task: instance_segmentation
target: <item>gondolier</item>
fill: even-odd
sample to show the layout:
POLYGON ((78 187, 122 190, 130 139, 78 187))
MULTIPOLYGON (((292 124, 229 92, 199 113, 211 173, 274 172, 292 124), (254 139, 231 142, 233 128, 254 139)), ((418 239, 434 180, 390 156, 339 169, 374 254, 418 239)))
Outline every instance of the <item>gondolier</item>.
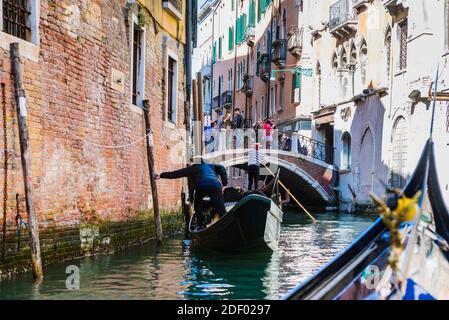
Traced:
POLYGON ((228 184, 228 178, 226 170, 223 165, 206 164, 202 159, 200 164, 195 164, 180 170, 169 172, 164 172, 159 175, 156 175, 156 180, 163 179, 177 179, 185 177, 189 179, 189 187, 193 188, 194 192, 194 208, 199 227, 203 229, 205 220, 203 212, 205 208, 205 202, 202 200, 206 197, 210 197, 210 206, 222 217, 226 214, 222 188, 228 184))
POLYGON ((251 191, 254 183, 254 190, 256 190, 260 187, 258 186, 260 173, 260 166, 265 164, 265 158, 263 153, 260 149, 260 143, 255 143, 253 147, 249 150, 248 155, 248 190, 251 191))

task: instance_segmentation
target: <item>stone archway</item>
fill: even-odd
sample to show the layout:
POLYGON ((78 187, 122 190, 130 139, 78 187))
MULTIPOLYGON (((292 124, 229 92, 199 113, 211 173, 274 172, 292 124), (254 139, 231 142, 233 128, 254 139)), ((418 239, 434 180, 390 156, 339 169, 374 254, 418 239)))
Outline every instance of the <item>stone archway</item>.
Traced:
POLYGON ((374 137, 370 128, 368 127, 365 131, 362 140, 360 150, 360 158, 359 162, 360 170, 360 192, 358 197, 361 202, 366 202, 370 201, 369 193, 373 191, 373 170, 374 156, 375 150, 374 137))
MULTIPOLYGON (((306 172, 294 164, 278 158, 267 156, 266 161, 272 164, 275 164, 281 168, 281 179, 284 183, 295 196, 307 203, 309 199, 315 205, 324 207, 334 204, 336 200, 334 196, 330 194, 321 184, 306 172), (304 194, 308 194, 307 199, 304 198, 304 194)), ((247 156, 243 156, 239 157, 235 157, 221 163, 227 168, 232 167, 243 167, 247 164, 248 158, 247 156)))

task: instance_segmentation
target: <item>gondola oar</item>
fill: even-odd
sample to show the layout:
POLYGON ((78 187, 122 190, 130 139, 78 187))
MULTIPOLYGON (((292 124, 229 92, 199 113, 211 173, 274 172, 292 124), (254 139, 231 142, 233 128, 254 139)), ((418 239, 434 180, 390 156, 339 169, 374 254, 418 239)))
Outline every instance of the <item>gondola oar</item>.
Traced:
MULTIPOLYGON (((294 199, 296 203, 300 206, 313 222, 313 223, 317 223, 317 221, 312 215, 299 201, 290 191, 279 179, 279 183, 284 190, 294 199)), ((274 177, 276 177, 274 173, 264 164, 263 164, 264 166, 270 173, 274 177)))

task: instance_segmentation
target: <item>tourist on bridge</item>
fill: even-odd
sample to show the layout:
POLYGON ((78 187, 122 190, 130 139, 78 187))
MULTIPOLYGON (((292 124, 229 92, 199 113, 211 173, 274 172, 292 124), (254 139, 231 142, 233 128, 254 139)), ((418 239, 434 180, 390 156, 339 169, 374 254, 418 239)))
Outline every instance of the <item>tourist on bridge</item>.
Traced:
POLYGON ((221 111, 217 110, 216 111, 218 115, 218 119, 216 120, 216 124, 215 128, 218 130, 221 130, 223 125, 224 118, 223 117, 223 113, 221 111))
POLYGON ((242 116, 240 108, 236 108, 234 112, 234 129, 243 129, 243 116, 242 116))
POLYGON ((266 164, 264 155, 262 150, 260 150, 260 143, 255 143, 253 147, 249 150, 248 155, 248 190, 251 191, 254 184, 254 190, 258 190, 259 186, 260 166, 266 164))
POLYGON ((205 221, 203 212, 206 206, 203 200, 205 197, 209 197, 211 206, 220 217, 223 217, 226 213, 223 194, 223 186, 228 185, 228 178, 226 170, 223 165, 209 164, 205 163, 203 159, 201 159, 201 163, 192 165, 183 169, 171 172, 164 172, 159 175, 156 175, 156 180, 163 179, 177 179, 185 177, 188 178, 189 189, 194 191, 194 209, 198 224, 198 229, 201 229, 205 227, 205 221))
POLYGON ((273 140, 273 131, 276 127, 271 119, 267 119, 265 122, 265 125, 264 123, 263 128, 265 131, 266 148, 269 149, 270 149, 270 145, 273 140))

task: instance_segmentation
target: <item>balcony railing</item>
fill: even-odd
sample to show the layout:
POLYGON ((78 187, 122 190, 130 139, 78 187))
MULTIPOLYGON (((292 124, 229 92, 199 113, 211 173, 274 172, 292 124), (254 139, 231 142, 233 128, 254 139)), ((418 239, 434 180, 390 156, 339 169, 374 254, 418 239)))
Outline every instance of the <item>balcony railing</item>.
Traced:
POLYGON ((285 65, 286 61, 287 43, 288 42, 284 39, 278 39, 274 41, 272 49, 272 60, 276 65, 281 66, 285 65))
POLYGON ((253 91, 254 77, 255 76, 245 75, 244 79, 244 83, 242 88, 242 92, 244 92, 248 97, 252 95, 253 91))
POLYGON ((221 96, 217 96, 213 98, 212 104, 212 108, 215 109, 220 108, 222 103, 221 100, 221 96))
POLYGON ((211 64, 207 64, 203 66, 201 70, 203 78, 210 78, 212 74, 212 68, 211 64))
POLYGON ((228 91, 224 91, 221 96, 221 99, 223 107, 230 107, 232 104, 232 91, 230 90, 226 90, 228 91))
MULTIPOLYGON (((290 152, 290 156, 300 155, 312 158, 323 162, 330 165, 334 165, 334 147, 302 135, 295 132, 289 133, 289 139, 283 143, 279 143, 275 140, 268 143, 263 129, 256 132, 252 129, 252 123, 251 119, 244 119, 244 129, 251 129, 251 131, 241 131, 237 132, 229 129, 223 129, 219 130, 215 129, 209 132, 209 136, 214 136, 214 139, 210 139, 207 144, 206 153, 219 152, 225 152, 231 149, 249 149, 252 143, 250 139, 245 139, 244 136, 253 137, 258 136, 258 140, 261 144, 262 149, 269 150, 277 150, 285 152, 290 152), (234 142, 237 135, 240 135, 241 145, 237 147, 234 142)), ((271 135, 274 139, 278 139, 280 133, 276 130, 272 130, 271 135)))
POLYGON ((352 33, 356 30, 357 21, 354 12, 353 8, 353 4, 351 0, 340 0, 330 7, 329 16, 329 29, 330 33, 336 37, 340 38, 348 35, 352 33))
POLYGON ((259 59, 258 62, 258 76, 265 82, 270 80, 270 70, 269 55, 267 54, 262 54, 259 59))
POLYGON ((302 135, 298 134, 293 134, 292 138, 295 140, 291 151, 316 159, 320 160, 328 164, 334 164, 334 147, 302 135))

